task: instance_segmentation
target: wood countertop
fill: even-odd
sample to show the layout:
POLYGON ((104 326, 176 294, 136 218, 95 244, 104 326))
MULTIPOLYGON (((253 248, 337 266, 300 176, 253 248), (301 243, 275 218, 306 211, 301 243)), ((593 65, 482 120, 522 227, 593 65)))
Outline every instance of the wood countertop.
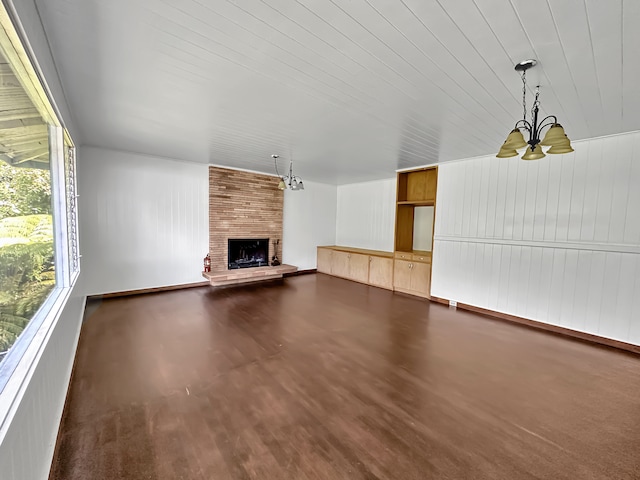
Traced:
POLYGON ((364 249, 352 247, 340 246, 318 246, 318 248, 322 248, 350 253, 362 254, 366 255, 382 257, 393 258, 394 254, 393 252, 385 251, 364 249))

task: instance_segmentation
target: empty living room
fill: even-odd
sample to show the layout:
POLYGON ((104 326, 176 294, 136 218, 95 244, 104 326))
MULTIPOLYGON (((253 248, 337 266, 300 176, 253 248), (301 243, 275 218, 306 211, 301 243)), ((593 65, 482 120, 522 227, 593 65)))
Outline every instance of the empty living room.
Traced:
POLYGON ((1 480, 498 479, 640 479, 640 63, 636 61, 640 1, 414 0, 2 0, 0 11, 0 472, 1 480))

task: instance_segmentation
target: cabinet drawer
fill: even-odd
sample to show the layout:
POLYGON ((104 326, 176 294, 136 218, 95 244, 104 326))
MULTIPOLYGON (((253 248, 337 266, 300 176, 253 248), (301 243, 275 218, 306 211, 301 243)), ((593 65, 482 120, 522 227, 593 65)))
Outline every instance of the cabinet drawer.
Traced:
POLYGON ((410 252, 400 252, 396 251, 394 255, 394 256, 396 259, 407 260, 412 260, 412 253, 410 252))
POLYGON ((412 256, 412 260, 416 262, 427 263, 431 263, 431 256, 429 255, 425 255, 413 254, 412 256))

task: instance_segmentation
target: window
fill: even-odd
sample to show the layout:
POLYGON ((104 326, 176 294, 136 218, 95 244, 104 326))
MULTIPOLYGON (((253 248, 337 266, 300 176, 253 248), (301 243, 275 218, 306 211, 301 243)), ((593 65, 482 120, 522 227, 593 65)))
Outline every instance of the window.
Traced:
POLYGON ((0 394, 4 388, 16 366, 20 362, 39 328, 46 323, 55 300, 72 285, 79 271, 79 259, 76 218, 75 149, 72 141, 50 101, 28 56, 6 15, 2 15, 0 34, 0 394))
POLYGON ((69 269, 72 276, 79 272, 79 261, 80 257, 79 252, 77 226, 77 202, 76 173, 75 149, 68 139, 65 142, 64 164, 66 197, 67 219, 69 269))
POLYGON ((55 286, 54 240, 52 214, 50 158, 48 135, 48 127, 20 83, 4 56, 0 56, 0 159, 0 357, 4 358, 26 326, 55 286))

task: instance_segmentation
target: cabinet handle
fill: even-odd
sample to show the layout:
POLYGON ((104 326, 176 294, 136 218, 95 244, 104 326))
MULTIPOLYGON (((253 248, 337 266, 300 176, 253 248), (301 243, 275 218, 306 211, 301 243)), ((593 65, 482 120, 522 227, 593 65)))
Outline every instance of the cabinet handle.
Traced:
POLYGON ((348 258, 351 258, 351 254, 348 254, 348 258))
POLYGON ((369 261, 372 262, 373 258, 374 257, 369 257, 369 261))

